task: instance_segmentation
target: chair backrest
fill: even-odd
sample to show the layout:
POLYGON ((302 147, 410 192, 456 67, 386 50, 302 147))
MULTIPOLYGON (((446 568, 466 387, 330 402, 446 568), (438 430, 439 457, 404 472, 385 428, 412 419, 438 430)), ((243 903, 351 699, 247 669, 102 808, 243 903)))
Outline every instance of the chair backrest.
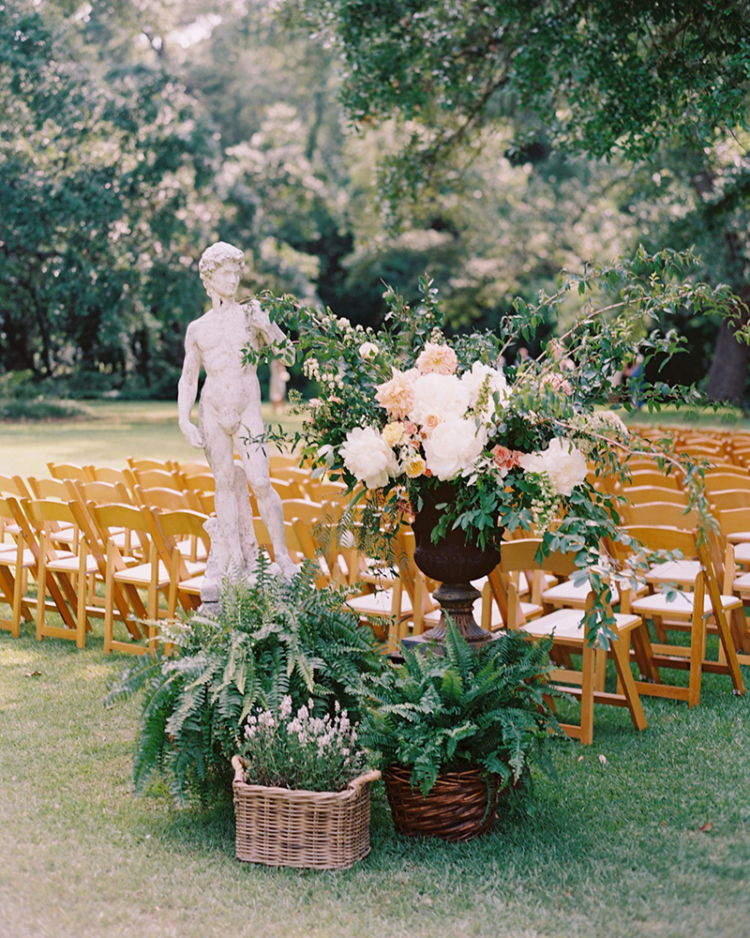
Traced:
POLYGON ((77 520, 72 509, 73 501, 66 502, 53 499, 24 499, 22 505, 29 519, 37 529, 43 527, 47 530, 54 530, 59 523, 65 523, 77 526, 77 520))
POLYGON ((57 499, 63 501, 67 501, 71 498, 73 493, 67 482, 60 479, 53 478, 49 479, 44 478, 40 479, 33 477, 29 477, 28 481, 32 496, 36 499, 57 499))
POLYGON ((738 507, 736 508, 720 510, 718 514, 719 525, 723 536, 726 537, 736 534, 750 532, 750 507, 738 507))
POLYGON ((272 486, 283 501, 287 499, 298 499, 302 497, 302 493, 296 481, 287 481, 271 476, 270 481, 272 486))
POLYGON ((49 462, 47 464, 50 474, 54 478, 64 480, 91 481, 90 475, 85 468, 79 465, 49 462))
POLYGON ((182 477, 186 478, 193 475, 201 475, 210 474, 210 469, 206 462, 184 462, 174 461, 173 468, 180 473, 182 477))
POLYGON ((653 486, 636 486, 638 487, 623 488, 619 494, 623 495, 631 505, 637 505, 655 501, 664 502, 668 502, 672 504, 687 506, 689 501, 688 497, 686 493, 678 489, 665 488, 653 486))
POLYGON ((118 503, 127 505, 132 504, 132 497, 127 487, 121 483, 112 483, 99 481, 84 483, 73 483, 75 491, 81 504, 85 505, 90 501, 99 504, 107 504, 118 503))
POLYGON ((0 494, 13 496, 17 498, 29 497, 31 494, 23 480, 20 476, 12 476, 0 474, 0 494))
MULTIPOLYGON (((679 551, 684 558, 694 558, 700 555, 695 532, 691 530, 683 529, 667 526, 642 525, 628 525, 623 529, 637 542, 652 551, 679 551)), ((630 549, 618 543, 615 547, 616 552, 622 554, 630 553, 630 549)))
POLYGON ((718 510, 722 511, 737 508, 750 508, 750 489, 731 489, 729 490, 711 492, 709 500, 712 505, 718 510))
POLYGON ((151 458, 141 458, 127 457, 128 464, 132 470, 144 471, 153 470, 171 471, 172 467, 172 463, 168 460, 159 460, 151 458))
POLYGON ((287 499, 282 502, 283 512, 285 520, 290 521, 298 519, 308 524, 313 525, 319 521, 323 520, 325 516, 325 509, 322 504, 301 499, 287 499))
POLYGON ((138 504, 143 507, 154 508, 163 511, 194 511, 197 507, 194 493, 186 491, 178 491, 174 489, 156 487, 152 488, 146 488, 136 485, 135 490, 135 496, 138 504))
POLYGON ((663 472, 648 470, 634 471, 631 476, 629 487, 654 486, 663 488, 680 489, 681 487, 678 476, 673 471, 668 475, 663 472))
POLYGON ((85 467, 91 476, 93 481, 104 482, 112 484, 122 484, 127 490, 131 489, 132 481, 132 475, 129 470, 106 466, 96 466, 92 465, 85 467))
POLYGON ((729 473, 715 473, 710 471, 705 474, 705 482, 706 490, 710 493, 732 489, 739 489, 750 490, 750 476, 747 472, 729 473))
POLYGON ((210 549, 210 537, 204 526, 208 516, 201 513, 185 509, 166 511, 151 507, 144 507, 143 513, 148 523, 160 558, 170 573, 170 577, 179 581, 189 576, 185 558, 178 548, 179 541, 185 538, 199 539, 205 546, 207 553, 210 549))
POLYGON ((298 455, 286 453, 269 453, 269 464, 272 475, 275 467, 298 467, 300 458, 298 455))
POLYGON ((132 471, 137 484, 144 488, 152 488, 156 487, 165 488, 171 488, 180 491, 183 489, 183 482, 176 473, 169 469, 158 468, 141 470, 135 467, 132 471))
POLYGON ((671 503, 654 501, 654 502, 628 506, 625 513, 628 524, 633 525, 666 526, 680 528, 692 531, 699 524, 699 518, 694 510, 686 510, 685 506, 671 503))
POLYGON ((209 472, 199 474, 189 474, 184 477, 184 485, 187 490, 194 492, 215 492, 216 487, 214 475, 209 472))

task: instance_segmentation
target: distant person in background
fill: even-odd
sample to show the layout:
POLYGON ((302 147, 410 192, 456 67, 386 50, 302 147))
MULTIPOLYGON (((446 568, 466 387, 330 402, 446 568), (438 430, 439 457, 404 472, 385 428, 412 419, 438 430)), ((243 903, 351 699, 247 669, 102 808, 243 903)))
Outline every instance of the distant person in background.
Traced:
POLYGON ((634 358, 626 362, 623 368, 623 381, 626 383, 629 390, 632 404, 639 410, 643 403, 642 392, 644 380, 644 359, 642 355, 638 355, 634 358))
POLYGON ((517 352, 515 362, 516 366, 522 365, 531 361, 531 357, 528 348, 524 347, 520 347, 517 352))
POLYGON ((280 359, 271 359, 270 366, 269 397, 271 402, 274 414, 278 414, 283 412, 286 399, 286 389, 290 376, 283 363, 280 359))

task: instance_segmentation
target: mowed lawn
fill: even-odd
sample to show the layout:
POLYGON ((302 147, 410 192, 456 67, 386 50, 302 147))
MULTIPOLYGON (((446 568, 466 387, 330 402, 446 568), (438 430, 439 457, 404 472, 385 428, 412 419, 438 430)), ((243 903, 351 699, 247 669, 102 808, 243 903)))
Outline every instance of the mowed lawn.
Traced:
MULTIPOLYGON (((0 445, 0 474, 39 475, 48 475, 47 463, 51 461, 84 465, 92 464, 119 467, 126 465, 128 456, 189 461, 205 461, 202 451, 195 450, 187 443, 178 427, 176 402, 123 402, 87 402, 92 412, 92 417, 50 422, 0 422, 2 441, 0 445)), ((265 423, 280 424, 292 431, 300 426, 300 418, 287 415, 278 418, 272 412, 270 405, 263 405, 265 423)), ((197 407, 192 418, 197 423, 197 407)))
POLYGON ((501 816, 493 833, 463 846, 409 839, 394 834, 381 787, 374 791, 371 855, 350 871, 330 873, 273 869, 238 863, 234 858, 232 811, 219 805, 206 812, 176 812, 158 784, 144 797, 133 796, 131 762, 139 708, 137 698, 107 710, 101 703, 112 675, 124 665, 124 658, 103 656, 99 625, 83 652, 60 640, 35 641, 29 624, 19 640, 0 632, 0 937, 5 938, 214 938, 312 938, 474 936, 493 938, 634 938, 642 936, 747 938, 750 912, 750 697, 734 698, 724 677, 708 675, 701 707, 691 712, 682 703, 646 700, 649 729, 637 735, 623 709, 606 707, 597 714, 594 746, 586 749, 563 738, 552 745, 557 779, 536 775, 528 812, 501 816))

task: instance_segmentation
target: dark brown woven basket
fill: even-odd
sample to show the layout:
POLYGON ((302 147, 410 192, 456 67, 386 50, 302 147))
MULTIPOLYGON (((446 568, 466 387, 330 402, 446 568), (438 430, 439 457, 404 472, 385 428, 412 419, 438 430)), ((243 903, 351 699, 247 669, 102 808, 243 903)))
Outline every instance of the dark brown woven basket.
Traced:
POLYGON ((285 866, 332 870, 348 868, 369 853, 370 783, 380 778, 380 771, 371 771, 352 781, 344 791, 333 793, 292 790, 247 784, 245 780, 245 761, 238 755, 231 760, 234 769, 233 794, 236 817, 236 855, 239 860, 275 866, 285 866))
POLYGON ((490 830, 494 822, 499 788, 498 777, 481 775, 478 769, 441 773, 435 784, 425 798, 418 789, 412 790, 409 769, 394 765, 384 771, 383 776, 395 826, 400 833, 410 836, 438 837, 450 841, 462 841, 471 839, 490 830))

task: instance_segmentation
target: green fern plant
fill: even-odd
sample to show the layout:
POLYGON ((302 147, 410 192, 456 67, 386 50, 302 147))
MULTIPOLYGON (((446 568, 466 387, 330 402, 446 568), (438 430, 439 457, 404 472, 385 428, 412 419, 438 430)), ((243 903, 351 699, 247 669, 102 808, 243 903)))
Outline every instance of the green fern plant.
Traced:
POLYGON ((134 783, 139 792, 154 775, 163 774, 175 803, 182 806, 197 800, 205 804, 220 792, 229 792, 230 758, 240 750, 242 725, 254 707, 277 710, 287 694, 297 708, 312 698, 316 716, 332 713, 336 700, 357 721, 361 705, 358 692, 363 674, 378 674, 385 666, 371 630, 343 608, 345 596, 338 590, 316 590, 313 569, 308 564, 291 583, 270 575, 264 562, 260 564, 255 585, 228 587, 223 594, 220 613, 215 618, 195 614, 186 625, 168 635, 178 649, 174 657, 142 658, 115 681, 104 704, 144 691, 134 762, 134 783))
POLYGON ((545 697, 550 694, 548 660, 549 642, 532 642, 515 632, 508 632, 474 652, 450 622, 443 646, 444 656, 404 650, 402 666, 362 677, 369 701, 361 738, 383 768, 396 764, 411 769, 411 783, 426 796, 441 772, 474 767, 501 778, 503 784, 520 779, 533 759, 548 765, 544 745, 559 727, 545 697))

